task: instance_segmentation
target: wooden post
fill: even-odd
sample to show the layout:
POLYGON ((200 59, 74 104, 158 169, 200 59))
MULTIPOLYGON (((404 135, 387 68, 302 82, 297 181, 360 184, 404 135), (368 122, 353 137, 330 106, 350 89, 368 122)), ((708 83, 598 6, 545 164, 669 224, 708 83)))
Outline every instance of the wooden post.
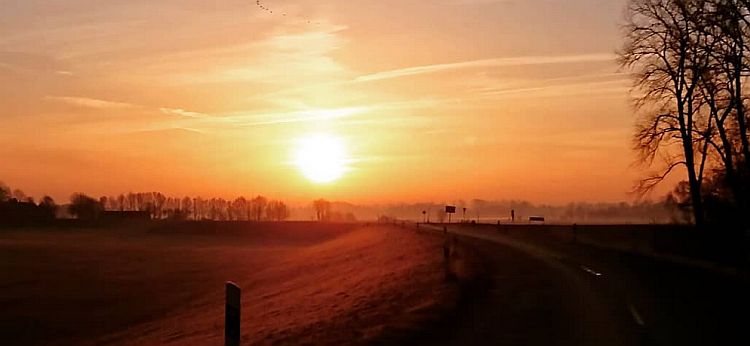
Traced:
POLYGON ((444 264, 444 274, 445 280, 450 280, 451 278, 450 265, 450 249, 449 240, 447 236, 444 236, 443 250, 444 264))
POLYGON ((225 328, 225 346, 239 346, 241 337, 240 329, 241 321, 241 290, 238 285, 230 281, 226 283, 225 328))

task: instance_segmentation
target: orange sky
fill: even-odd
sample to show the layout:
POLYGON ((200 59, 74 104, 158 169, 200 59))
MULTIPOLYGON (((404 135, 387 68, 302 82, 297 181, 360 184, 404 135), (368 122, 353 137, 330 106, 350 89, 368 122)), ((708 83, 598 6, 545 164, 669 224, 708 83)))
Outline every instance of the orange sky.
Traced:
POLYGON ((254 1, 141 0, 0 1, 0 180, 36 196, 47 193, 64 200, 73 191, 110 195, 130 191, 162 191, 169 194, 234 196, 262 194, 300 204, 319 196, 359 203, 374 203, 453 200, 457 198, 518 199, 549 203, 633 200, 627 193, 641 172, 632 166, 633 155, 629 149, 633 118, 627 95, 629 83, 613 61, 624 0, 410 0, 262 1, 274 14, 259 9, 254 1), (338 181, 319 185, 306 179, 292 162, 297 139, 313 133, 326 133, 342 139, 349 156, 350 168, 338 181))

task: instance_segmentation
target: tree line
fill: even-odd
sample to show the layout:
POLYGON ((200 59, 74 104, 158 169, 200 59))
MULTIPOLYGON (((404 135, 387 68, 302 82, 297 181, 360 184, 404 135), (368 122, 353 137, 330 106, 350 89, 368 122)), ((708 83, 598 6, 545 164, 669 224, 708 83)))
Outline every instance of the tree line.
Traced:
POLYGON ((30 220, 37 222, 48 222, 56 218, 58 207, 54 200, 48 196, 44 196, 37 204, 33 197, 28 196, 20 189, 12 189, 0 181, 0 224, 21 224, 26 223, 30 220))
POLYGON ((290 210, 284 202, 279 200, 272 200, 260 195, 250 199, 241 196, 231 200, 221 198, 185 197, 174 197, 165 195, 159 192, 150 192, 121 194, 117 196, 101 196, 98 201, 104 210, 115 211, 136 211, 149 212, 156 219, 182 219, 205 220, 252 221, 282 221, 288 219, 290 215, 290 210))
MULTIPOLYGON (((159 192, 149 192, 131 193, 114 196, 104 196, 95 198, 82 193, 76 193, 72 195, 66 210, 70 215, 80 219, 96 219, 104 212, 108 211, 119 212, 139 212, 148 213, 149 217, 155 219, 253 221, 282 221, 290 218, 290 209, 282 200, 272 200, 260 195, 250 199, 241 196, 232 200, 226 200, 222 198, 182 197, 176 197, 168 196, 159 192)), ((54 219, 59 207, 52 197, 45 196, 37 204, 32 197, 28 197, 19 189, 13 189, 0 182, 0 214, 4 219, 21 218, 40 219, 38 218, 54 219)))
POLYGON ((750 0, 630 0, 627 9, 627 21, 624 27, 624 44, 618 53, 621 66, 633 72, 634 87, 632 93, 637 111, 637 122, 634 143, 640 162, 658 170, 637 183, 636 190, 641 193, 649 192, 669 175, 679 169, 684 169, 685 178, 667 198, 667 202, 684 210, 698 227, 716 223, 749 225, 742 212, 750 209, 750 133, 748 129, 748 92, 744 85, 750 75, 750 0))
POLYGON ((312 209, 315 214, 315 220, 320 221, 345 222, 355 222, 358 220, 352 212, 347 212, 337 211, 333 210, 333 203, 325 199, 317 199, 312 202, 312 209))

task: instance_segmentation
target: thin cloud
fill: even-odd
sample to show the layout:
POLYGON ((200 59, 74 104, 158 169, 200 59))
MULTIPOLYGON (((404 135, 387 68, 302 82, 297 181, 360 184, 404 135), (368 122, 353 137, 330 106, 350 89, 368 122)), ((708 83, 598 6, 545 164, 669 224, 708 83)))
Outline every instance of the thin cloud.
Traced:
POLYGON ((163 126, 165 127, 151 126, 153 127, 139 129, 127 132, 136 133, 151 133, 166 132, 175 131, 188 133, 193 134, 200 134, 202 135, 207 133, 207 132, 199 129, 187 127, 177 126, 163 126))
POLYGON ((368 111, 368 107, 350 107, 348 108, 324 109, 307 110, 303 111, 282 113, 262 114, 235 114, 219 117, 220 119, 232 122, 240 126, 248 127, 291 123, 327 120, 349 117, 358 114, 368 111))
POLYGON ((117 102, 110 101, 91 98, 81 97, 57 96, 46 96, 45 99, 57 102, 65 103, 76 106, 89 108, 106 109, 119 109, 136 108, 137 106, 129 103, 117 102))
POLYGON ((434 73, 452 70, 471 68, 488 67, 501 67, 552 64, 578 63, 587 62, 598 62, 615 61, 615 56, 611 54, 589 54, 587 55, 553 56, 535 56, 504 58, 474 60, 451 63, 418 66, 374 73, 357 77, 354 81, 361 82, 375 81, 416 75, 434 73))
POLYGON ((190 111, 187 111, 183 109, 175 108, 167 108, 163 107, 158 110, 164 114, 180 116, 180 117, 195 118, 203 118, 210 117, 209 115, 202 113, 190 111))
POLYGON ((481 93, 482 96, 500 96, 524 94, 544 92, 548 96, 569 96, 582 94, 584 95, 601 94, 618 93, 623 94, 627 89, 627 79, 616 79, 609 80, 574 82, 560 84, 544 85, 533 85, 511 88, 501 88, 494 90, 487 90, 481 93))
POLYGON ((369 107, 350 107, 348 108, 318 109, 292 112, 268 113, 236 113, 208 114, 186 111, 182 109, 160 108, 159 111, 164 114, 181 116, 180 118, 163 122, 159 124, 154 124, 144 130, 159 131, 179 129, 185 131, 190 131, 204 134, 210 131, 265 126, 280 125, 304 122, 315 122, 350 117, 367 111, 369 107))

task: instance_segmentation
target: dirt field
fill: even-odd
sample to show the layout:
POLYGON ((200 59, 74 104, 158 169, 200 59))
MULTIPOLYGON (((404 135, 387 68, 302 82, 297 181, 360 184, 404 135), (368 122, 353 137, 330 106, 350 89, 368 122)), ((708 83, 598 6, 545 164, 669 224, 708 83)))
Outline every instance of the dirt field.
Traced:
POLYGON ((412 231, 386 226, 325 225, 309 223, 262 224, 195 223, 152 229, 152 225, 126 228, 86 229, 3 230, 0 234, 0 344, 209 344, 217 345, 223 343, 224 282, 231 279, 243 287, 242 343, 263 344, 355 344, 387 339, 434 319, 441 303, 451 300, 455 293, 443 280, 441 244, 438 238, 420 235, 412 231))

